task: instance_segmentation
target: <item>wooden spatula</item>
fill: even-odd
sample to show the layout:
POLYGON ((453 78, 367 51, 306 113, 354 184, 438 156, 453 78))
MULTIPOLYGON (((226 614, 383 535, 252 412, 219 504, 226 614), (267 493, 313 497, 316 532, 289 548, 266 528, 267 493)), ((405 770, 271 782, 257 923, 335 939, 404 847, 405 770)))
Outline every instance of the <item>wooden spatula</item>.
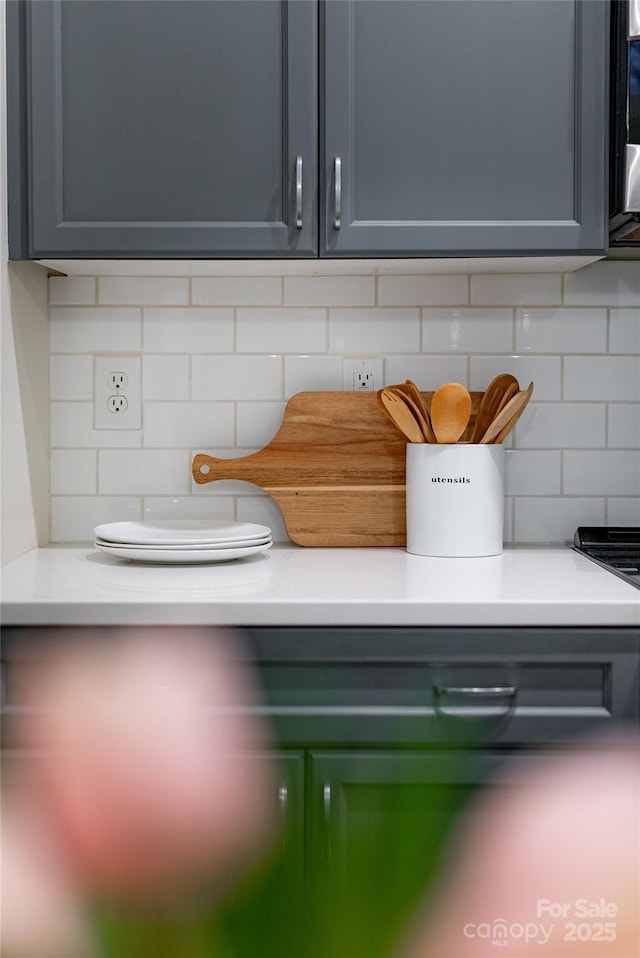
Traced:
POLYGON ((482 444, 501 442, 511 430, 529 402, 534 386, 532 381, 526 390, 520 390, 503 408, 496 416, 479 441, 482 444))
POLYGON ((479 442, 499 410, 506 391, 511 386, 515 386, 516 392, 520 388, 517 378, 509 373, 501 373, 490 382, 482 396, 470 442, 474 443, 479 442))
POLYGON ((377 394, 379 403, 387 416, 405 436, 411 443, 424 443, 426 440, 420 424, 416 418, 414 413, 403 397, 391 388, 386 387, 379 390, 377 394))

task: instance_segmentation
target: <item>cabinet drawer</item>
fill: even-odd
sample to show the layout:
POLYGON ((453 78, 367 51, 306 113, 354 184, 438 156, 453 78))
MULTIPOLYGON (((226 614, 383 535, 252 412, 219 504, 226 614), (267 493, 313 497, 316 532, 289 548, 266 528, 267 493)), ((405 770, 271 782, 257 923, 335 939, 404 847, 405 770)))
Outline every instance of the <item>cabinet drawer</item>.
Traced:
POLYGON ((499 630, 467 631, 465 643, 459 631, 422 630, 422 635, 394 630, 370 630, 371 649, 363 649, 363 630, 338 630, 343 646, 337 656, 335 633, 328 642, 327 656, 321 656, 319 630, 298 630, 299 646, 264 653, 260 666, 267 711, 281 740, 288 743, 332 744, 340 742, 385 745, 483 744, 530 745, 558 742, 622 721, 637 722, 639 713, 638 652, 632 635, 625 636, 629 645, 618 647, 602 632, 599 643, 591 630, 572 630, 564 636, 557 630, 555 647, 549 647, 550 637, 541 629, 525 643, 511 631, 510 638, 499 630))

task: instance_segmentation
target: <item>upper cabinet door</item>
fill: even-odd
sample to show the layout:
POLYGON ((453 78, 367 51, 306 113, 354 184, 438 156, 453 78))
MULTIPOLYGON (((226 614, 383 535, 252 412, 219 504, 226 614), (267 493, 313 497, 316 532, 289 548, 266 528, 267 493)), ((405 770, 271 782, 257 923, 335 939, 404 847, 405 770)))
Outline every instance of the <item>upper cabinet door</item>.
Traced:
POLYGON ((159 257, 317 255, 317 7, 311 0, 93 0, 89 2, 51 0, 26 5, 27 142, 30 155, 29 215, 30 255, 159 257))
POLYGON ((419 0, 327 0, 324 6, 321 63, 324 96, 323 165, 324 200, 321 215, 321 255, 479 255, 576 251, 600 253, 607 249, 605 201, 608 11, 603 0, 525 0, 509 3, 498 0, 419 0))

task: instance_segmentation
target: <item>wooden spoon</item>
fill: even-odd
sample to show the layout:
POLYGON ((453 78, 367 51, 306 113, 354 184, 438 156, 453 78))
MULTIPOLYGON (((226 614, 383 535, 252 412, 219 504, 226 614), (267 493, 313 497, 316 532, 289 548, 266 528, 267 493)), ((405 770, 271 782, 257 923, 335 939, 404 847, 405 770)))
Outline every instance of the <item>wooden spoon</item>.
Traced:
POLYGON ((386 415, 411 443, 425 443, 425 438, 421 428, 412 411, 401 396, 386 387, 377 391, 378 401, 386 415))
POLYGON ((520 390, 519 382, 510 383, 505 389, 498 405, 497 413, 501 412, 506 405, 520 390))
POLYGON ((438 443, 456 443, 467 427, 471 412, 472 401, 469 393, 465 387, 458 383, 448 383, 443 385, 434 393, 431 403, 430 413, 432 426, 438 443))
POLYGON ((525 392, 526 398, 495 438, 494 443, 502 443, 507 436, 512 430, 522 414, 528 403, 533 390, 533 382, 531 382, 525 392))
POLYGON ((479 441, 498 412, 505 392, 511 384, 516 386, 516 392, 520 388, 516 377, 508 373, 503 373, 498 375, 492 380, 483 394, 477 414, 470 442, 474 443, 479 441))
POLYGON ((437 441, 432 428, 428 412, 425 407, 421 395, 415 386, 411 389, 406 382, 402 384, 388 385, 385 389, 396 393, 411 410, 420 426, 426 441, 435 443, 437 441))
POLYGON ((400 387, 405 393, 405 395, 413 401, 415 408, 414 410, 422 426, 427 442, 436 443, 437 441, 432 425, 429 412, 424 401, 422 394, 416 384, 410 380, 406 380, 404 384, 400 387))
POLYGON ((519 390, 495 417, 480 440, 480 444, 494 443, 503 440, 497 438, 506 436, 517 420, 528 403, 533 390, 533 381, 526 390, 519 390))

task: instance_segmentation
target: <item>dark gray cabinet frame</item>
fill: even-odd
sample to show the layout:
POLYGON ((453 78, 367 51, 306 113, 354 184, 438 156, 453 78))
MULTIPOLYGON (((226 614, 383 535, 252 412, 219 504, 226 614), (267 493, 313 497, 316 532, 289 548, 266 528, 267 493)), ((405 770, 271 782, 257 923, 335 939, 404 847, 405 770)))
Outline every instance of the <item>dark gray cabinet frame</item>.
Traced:
MULTIPOLYGON (((281 70, 281 181, 274 202, 282 208, 282 218, 220 222, 170 219, 166 221, 93 221, 68 218, 65 210, 62 93, 62 65, 60 43, 61 6, 59 1, 8 0, 7 6, 10 173, 10 258, 40 258, 46 256, 115 258, 196 258, 206 256, 262 257, 284 255, 290 257, 317 256, 317 20, 315 3, 283 0, 269 4, 280 20, 281 70), (301 227, 296 222, 296 158, 304 158, 301 227)), ((245 23, 244 6, 227 5, 227 16, 245 23)), ((203 198, 216 187, 213 178, 202 185, 203 198)), ((251 49, 246 49, 246 70, 251 71, 251 49)), ((256 153, 260 144, 251 143, 245 147, 256 153)), ((243 184, 225 184, 225 192, 243 184)), ((261 36, 252 40, 259 45, 261 36)))
MULTIPOLYGON (((497 51, 503 53, 501 80, 517 67, 518 57, 507 54, 515 30, 526 51, 526 10, 535 10, 536 36, 531 38, 530 62, 545 62, 545 45, 556 43, 549 71, 538 71, 529 86, 531 113, 519 119, 520 76, 506 95, 512 119, 493 114, 495 141, 484 145, 482 163, 475 170, 472 150, 462 178, 446 161, 447 134, 457 124, 446 119, 452 103, 462 104, 459 126, 471 123, 478 112, 466 107, 465 91, 473 87, 475 73, 462 54, 452 70, 437 45, 423 59, 433 58, 442 84, 429 91, 429 129, 417 123, 426 68, 418 56, 413 89, 408 89, 399 69, 407 56, 400 39, 396 50, 387 34, 384 7, 402 14, 406 5, 352 0, 281 0, 283 56, 281 220, 253 222, 105 222, 66 220, 62 190, 61 118, 59 89, 60 61, 57 38, 58 1, 7 0, 10 258, 23 259, 51 256, 95 258, 247 258, 541 255, 569 253, 604 254, 607 248, 607 195, 608 4, 603 0, 562 0, 509 4, 488 0, 471 4, 478 27, 477 10, 491 11, 497 51), (373 46, 386 54, 383 87, 367 95, 373 46), (530 166, 530 179, 524 169, 527 142, 541 143, 549 134, 555 147, 530 166), (303 227, 296 228, 296 158, 303 158, 303 227), (541 104, 554 102, 554 88, 564 104, 549 127, 541 104), (522 40, 517 22, 501 28, 501 10, 522 11, 522 40), (336 226, 336 161, 341 160, 340 225, 336 226), (501 166, 515 172, 503 190, 500 176, 486 173, 501 166), (501 198, 494 211, 489 199, 470 210, 483 191, 501 198), (384 117, 399 117, 395 134, 384 127, 384 117), (420 155, 434 172, 426 185, 420 155), (506 165, 505 154, 514 147, 514 162, 506 165), (554 36, 554 26, 563 25, 562 41, 554 36), (376 116, 383 124, 376 139, 376 116), (38 57, 28 55, 33 40, 38 57), (358 16, 365 32, 359 40, 358 16), (566 152, 558 142, 566 135, 566 152)), ((429 31, 434 3, 408 6, 421 31, 429 31)), ((447 26, 455 15, 463 44, 465 3, 442 6, 447 26)), ((460 139, 452 138, 452 150, 459 157, 460 139)))
POLYGON ((321 7, 321 111, 323 138, 321 146, 321 251, 326 255, 365 255, 374 249, 380 256, 413 256, 543 254, 577 251, 600 253, 606 251, 606 197, 608 90, 608 8, 606 3, 559 0, 536 2, 488 0, 444 4, 401 2, 389 6, 373 2, 366 16, 360 1, 327 0, 321 7), (489 100, 494 78, 485 80, 493 65, 483 51, 473 60, 474 49, 493 45, 499 82, 495 108, 489 100), (335 157, 341 158, 341 226, 335 229, 335 157), (409 26, 394 37, 395 20, 409 16, 409 26), (483 101, 473 110, 476 87, 483 101), (450 45, 441 49, 440 28, 450 45), (527 143, 536 153, 530 161, 527 143))

